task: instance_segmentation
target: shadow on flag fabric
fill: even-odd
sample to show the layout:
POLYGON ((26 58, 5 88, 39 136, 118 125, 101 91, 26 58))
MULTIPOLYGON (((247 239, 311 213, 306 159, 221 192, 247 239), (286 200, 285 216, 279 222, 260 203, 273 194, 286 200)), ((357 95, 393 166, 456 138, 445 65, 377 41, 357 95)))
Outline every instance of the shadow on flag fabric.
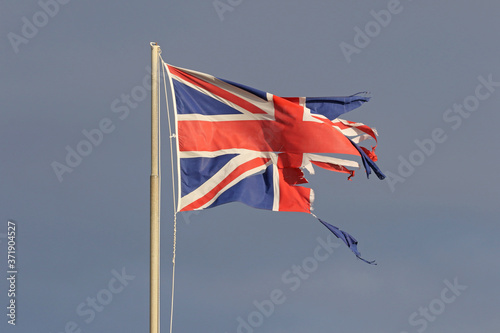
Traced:
MULTIPOLYGON (((241 202, 251 207, 276 211, 289 211, 311 213, 314 196, 313 190, 302 185, 307 183, 303 170, 314 173, 314 166, 337 172, 348 174, 349 181, 360 166, 359 159, 368 177, 373 171, 380 180, 386 178, 375 163, 377 159, 375 152, 377 141, 377 131, 361 123, 344 120, 337 117, 360 106, 370 99, 365 92, 345 97, 282 97, 196 71, 180 68, 163 63, 168 74, 173 92, 176 123, 179 176, 179 198, 178 211, 200 210, 231 202, 241 202), (369 149, 359 144, 370 139, 376 144, 369 149)), ((355 238, 320 220, 332 232, 343 240, 360 259, 355 238)))

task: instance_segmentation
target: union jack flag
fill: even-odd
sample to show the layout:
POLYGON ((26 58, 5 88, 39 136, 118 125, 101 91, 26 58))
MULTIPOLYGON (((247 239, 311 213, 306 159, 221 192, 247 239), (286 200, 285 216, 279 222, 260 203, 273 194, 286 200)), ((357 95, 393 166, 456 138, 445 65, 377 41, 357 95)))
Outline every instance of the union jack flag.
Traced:
POLYGON ((370 99, 363 93, 345 97, 281 97, 246 86, 199 72, 172 66, 165 63, 174 95, 180 178, 178 211, 186 211, 204 209, 235 201, 244 203, 252 207, 276 211, 291 211, 311 213, 314 194, 312 189, 299 185, 307 183, 302 169, 313 172, 313 165, 330 170, 349 174, 349 180, 354 174, 354 168, 360 168, 358 161, 331 156, 337 154, 357 156, 361 160, 368 176, 373 171, 381 180, 385 177, 375 164, 376 131, 366 125, 341 119, 337 117, 360 106, 370 99), (358 144, 367 139, 374 139, 375 145, 370 150, 358 144))

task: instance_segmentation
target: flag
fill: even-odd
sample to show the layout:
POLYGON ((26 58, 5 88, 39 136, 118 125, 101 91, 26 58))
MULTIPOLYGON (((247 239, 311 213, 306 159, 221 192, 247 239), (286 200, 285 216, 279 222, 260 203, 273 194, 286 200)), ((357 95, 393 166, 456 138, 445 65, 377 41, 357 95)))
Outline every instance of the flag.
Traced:
POLYGON ((355 159, 361 160, 368 177, 373 172, 381 179, 386 178, 374 162, 378 159, 375 154, 377 131, 363 124, 340 119, 339 116, 360 106, 370 99, 365 92, 346 97, 281 97, 240 84, 195 71, 172 66, 165 63, 174 96, 180 179, 180 197, 178 211, 200 210, 231 202, 240 202, 255 208, 277 211, 290 211, 311 213, 314 196, 313 190, 302 185, 307 183, 303 170, 314 172, 313 166, 348 174, 350 179, 360 165, 355 159), (370 149, 360 146, 366 139, 373 139, 375 143, 370 149), (354 159, 346 158, 353 155, 354 159))

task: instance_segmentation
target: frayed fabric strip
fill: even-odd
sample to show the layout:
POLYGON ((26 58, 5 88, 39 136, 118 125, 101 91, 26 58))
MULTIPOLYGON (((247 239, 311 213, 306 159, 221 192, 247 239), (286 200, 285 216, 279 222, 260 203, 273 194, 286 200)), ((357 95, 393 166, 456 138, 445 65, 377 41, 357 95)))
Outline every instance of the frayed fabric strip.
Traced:
POLYGON ((324 221, 312 214, 315 217, 327 228, 338 238, 342 240, 351 250, 356 256, 359 259, 365 262, 366 263, 373 265, 377 265, 375 261, 369 261, 361 257, 361 255, 357 248, 358 241, 352 236, 348 233, 324 221))

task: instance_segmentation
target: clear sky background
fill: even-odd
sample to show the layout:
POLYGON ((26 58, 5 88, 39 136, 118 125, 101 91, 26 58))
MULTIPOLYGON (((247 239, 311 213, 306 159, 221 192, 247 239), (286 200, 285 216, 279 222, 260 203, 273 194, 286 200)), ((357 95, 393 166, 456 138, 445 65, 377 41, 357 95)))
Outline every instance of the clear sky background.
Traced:
MULTIPOLYGON (((360 171, 350 183, 345 175, 318 169, 315 175, 306 175, 316 193, 315 214, 356 236, 364 258, 377 260, 378 267, 361 262, 312 217, 302 213, 279 213, 252 209, 237 203, 200 212, 179 214, 174 332, 290 332, 386 332, 497 332, 499 327, 499 223, 498 132, 500 96, 499 1, 318 1, 145 1, 141 2, 105 1, 40 1, 2 1, 0 12, 0 219, 0 332, 148 332, 150 123, 149 74, 151 40, 161 45, 163 58, 171 64, 204 72, 284 96, 342 96, 370 90, 373 100, 343 117, 375 127, 379 131, 378 164, 390 180, 367 179, 360 171), (7 324, 7 220, 17 222, 17 326, 7 324), (84 143, 87 133, 97 128, 107 131, 90 149, 84 143), (65 161, 69 150, 78 148, 90 151, 71 166, 65 161), (69 168, 58 178, 53 168, 54 161, 69 168), (331 242, 330 252, 320 244, 331 242), (293 273, 295 264, 303 273, 293 273)), ((172 201, 166 113, 162 94, 163 140, 162 249, 162 332, 169 330, 172 236, 172 201)))

